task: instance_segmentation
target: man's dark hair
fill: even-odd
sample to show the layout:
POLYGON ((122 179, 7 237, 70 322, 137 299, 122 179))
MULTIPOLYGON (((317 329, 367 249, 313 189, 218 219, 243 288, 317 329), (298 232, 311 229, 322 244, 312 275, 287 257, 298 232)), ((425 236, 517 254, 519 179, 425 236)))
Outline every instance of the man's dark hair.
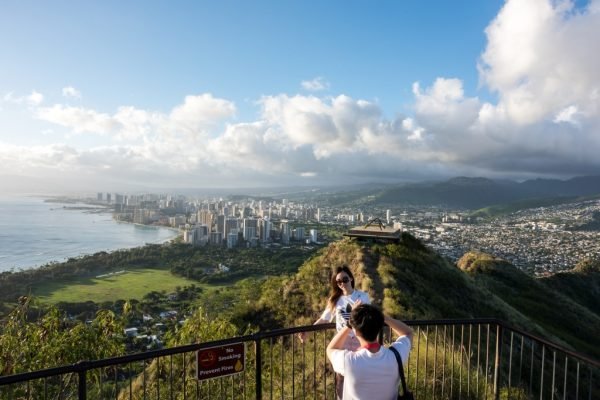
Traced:
POLYGON ((384 317, 382 312, 375 306, 368 304, 361 304, 352 310, 349 321, 352 328, 354 328, 359 335, 369 342, 374 342, 384 325, 384 317))

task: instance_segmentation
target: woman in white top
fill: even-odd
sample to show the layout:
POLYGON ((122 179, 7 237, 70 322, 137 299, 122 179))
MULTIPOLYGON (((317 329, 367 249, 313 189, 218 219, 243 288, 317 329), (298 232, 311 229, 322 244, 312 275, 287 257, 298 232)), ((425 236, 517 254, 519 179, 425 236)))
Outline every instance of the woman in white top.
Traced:
MULTIPOLYGON (((332 275, 331 282, 331 293, 326 308, 314 324, 319 324, 330 323, 335 317, 336 329, 338 332, 346 326, 349 319, 352 309, 360 304, 370 304, 370 300, 367 293, 355 289, 355 281, 352 273, 348 266, 344 265, 337 268, 332 275)), ((360 347, 360 342, 352 332, 347 337, 344 346, 346 350, 355 351, 360 347)), ((342 397, 343 383, 343 375, 336 374, 336 391, 339 399, 342 397)), ((303 332, 300 336, 302 343, 305 336, 303 332)))

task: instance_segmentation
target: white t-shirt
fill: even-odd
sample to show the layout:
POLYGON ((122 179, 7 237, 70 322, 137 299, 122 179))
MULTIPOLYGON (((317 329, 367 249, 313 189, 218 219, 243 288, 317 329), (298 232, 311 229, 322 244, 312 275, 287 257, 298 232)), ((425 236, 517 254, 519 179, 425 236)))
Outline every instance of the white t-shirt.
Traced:
MULTIPOLYGON (((376 353, 372 353, 368 350, 362 348, 356 351, 342 350, 334 350, 331 354, 331 360, 334 371, 344 376, 343 400, 396 400, 398 392, 398 386, 400 381, 397 361, 392 351, 385 347, 381 347, 376 353)), ((399 352, 404 366, 408 364, 408 358, 411 346, 411 342, 408 336, 401 336, 392 345, 399 352)))
MULTIPOLYGON (((355 290, 349 295, 345 296, 343 295, 338 298, 334 311, 327 307, 321 316, 321 320, 331 321, 335 316, 336 330, 339 331, 345 327, 349 319, 352 307, 359 299, 362 304, 370 304, 370 300, 368 294, 359 290, 355 290)), ((350 350, 356 350, 361 344, 351 331, 344 344, 344 348, 350 350)))
POLYGON ((360 299, 362 304, 370 304, 370 300, 368 294, 364 292, 355 289, 351 294, 346 296, 342 295, 337 301, 335 307, 335 312, 328 307, 324 311, 321 316, 321 320, 331 321, 335 316, 336 322, 336 330, 339 331, 346 326, 346 324, 350 316, 351 310, 354 304, 360 299))

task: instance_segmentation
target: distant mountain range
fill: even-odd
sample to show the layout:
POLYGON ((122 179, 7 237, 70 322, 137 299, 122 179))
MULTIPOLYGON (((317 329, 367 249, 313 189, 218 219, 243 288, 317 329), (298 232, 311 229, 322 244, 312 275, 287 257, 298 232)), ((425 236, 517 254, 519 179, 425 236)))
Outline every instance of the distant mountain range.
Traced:
POLYGON ((478 177, 474 178, 464 177, 458 177, 442 182, 409 184, 384 190, 375 195, 372 204, 390 204, 437 205, 455 208, 476 209, 493 205, 510 203, 529 199, 544 198, 588 196, 600 194, 600 176, 586 176, 584 177, 576 177, 568 180, 546 179, 527 180, 521 183, 507 180, 494 180, 478 177))
MULTIPOLYGON (((451 208, 474 209, 535 199, 561 198, 600 195, 600 175, 576 177, 567 180, 549 179, 536 179, 519 182, 508 180, 494 180, 482 177, 458 177, 443 181, 400 184, 378 183, 368 183, 333 186, 303 186, 248 188, 209 188, 203 187, 183 189, 161 189, 160 192, 194 195, 216 195, 234 198, 276 199, 285 198, 291 200, 314 202, 324 205, 336 206, 387 205, 444 206, 451 208)), ((43 179, 28 177, 0 174, 3 194, 17 193, 56 194, 64 194, 69 192, 66 188, 52 184, 43 179)), ((129 192, 151 192, 154 190, 140 186, 130 186, 129 192)))

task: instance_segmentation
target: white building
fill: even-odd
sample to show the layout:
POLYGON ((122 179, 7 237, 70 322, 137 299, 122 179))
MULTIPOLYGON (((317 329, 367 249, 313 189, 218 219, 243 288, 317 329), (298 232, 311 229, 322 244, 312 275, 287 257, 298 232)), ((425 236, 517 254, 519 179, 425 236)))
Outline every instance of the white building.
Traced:
POLYGON ((269 242, 271 238, 271 236, 272 222, 267 219, 262 219, 260 225, 259 237, 262 242, 269 242))
POLYGON ((287 220, 283 220, 280 225, 281 237, 281 242, 285 244, 288 244, 290 239, 291 233, 290 227, 288 222, 287 220))
POLYGON ((311 243, 317 243, 318 235, 318 233, 316 229, 311 229, 310 232, 310 239, 311 243))

